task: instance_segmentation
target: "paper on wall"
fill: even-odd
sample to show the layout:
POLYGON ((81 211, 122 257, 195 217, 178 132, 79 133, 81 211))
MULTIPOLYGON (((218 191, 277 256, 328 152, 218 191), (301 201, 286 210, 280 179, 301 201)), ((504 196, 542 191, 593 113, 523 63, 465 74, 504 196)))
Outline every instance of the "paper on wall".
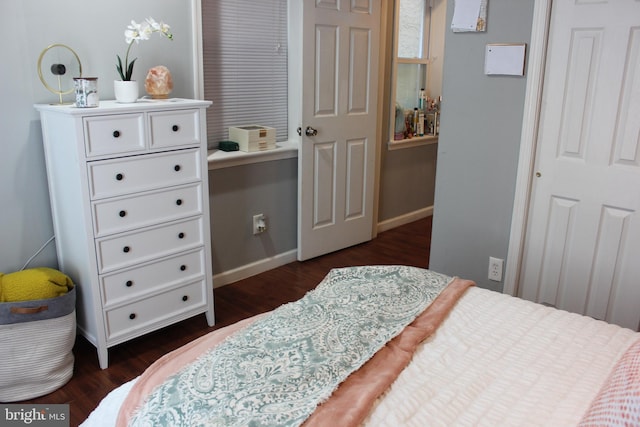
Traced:
POLYGON ((451 27, 454 32, 467 32, 486 31, 486 16, 487 0, 454 0, 454 12, 451 27))
POLYGON ((505 75, 524 76, 524 71, 526 44, 522 43, 520 44, 487 44, 485 54, 485 75, 505 75))

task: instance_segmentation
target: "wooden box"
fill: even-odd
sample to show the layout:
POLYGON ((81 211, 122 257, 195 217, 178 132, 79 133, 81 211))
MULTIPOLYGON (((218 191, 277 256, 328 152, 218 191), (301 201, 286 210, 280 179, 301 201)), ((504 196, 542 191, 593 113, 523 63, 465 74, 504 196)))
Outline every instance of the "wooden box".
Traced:
POLYGON ((258 125, 244 125, 246 126, 232 127, 229 128, 229 140, 239 143, 239 150, 247 152, 252 152, 266 150, 275 148, 276 144, 275 140, 276 136, 276 130, 277 129, 258 125))

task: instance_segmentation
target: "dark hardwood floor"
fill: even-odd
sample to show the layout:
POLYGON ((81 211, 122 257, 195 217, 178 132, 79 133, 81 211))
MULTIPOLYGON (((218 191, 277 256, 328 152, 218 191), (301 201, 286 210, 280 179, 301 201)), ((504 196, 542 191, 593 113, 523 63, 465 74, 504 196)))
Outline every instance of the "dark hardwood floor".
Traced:
POLYGON ((428 264, 431 233, 431 216, 379 234, 377 238, 369 242, 303 262, 294 262, 252 277, 214 290, 216 326, 208 327, 204 314, 114 347, 109 350, 109 368, 104 370, 99 369, 96 350, 91 344, 79 335, 74 348, 75 362, 73 378, 63 387, 53 393, 23 403, 70 404, 70 426, 78 426, 111 390, 141 374, 149 365, 161 356, 211 331, 231 324, 245 318, 274 309, 280 305, 300 298, 319 283, 331 268, 348 266, 401 264, 426 268, 428 264))

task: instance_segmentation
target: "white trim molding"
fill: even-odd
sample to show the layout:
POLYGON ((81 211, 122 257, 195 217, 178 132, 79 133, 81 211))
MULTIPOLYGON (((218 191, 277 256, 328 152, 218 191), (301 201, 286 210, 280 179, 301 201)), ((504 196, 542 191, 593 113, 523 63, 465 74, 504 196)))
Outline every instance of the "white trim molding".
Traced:
POLYGON ((191 0, 192 24, 193 29, 192 34, 193 82, 193 97, 200 100, 204 100, 203 69, 202 25, 201 4, 201 0, 191 0))
POLYGON ((298 157, 298 142, 278 142, 276 148, 268 150, 253 152, 234 151, 230 152, 226 152, 216 149, 208 151, 208 169, 211 170, 264 162, 298 157))
POLYGON ((378 223, 377 228, 377 232, 379 233, 404 225, 433 215, 433 205, 428 207, 424 208, 395 217, 378 223))
POLYGON ((214 274, 213 279, 213 289, 233 283, 290 263, 297 260, 297 248, 271 257, 265 258, 243 266, 217 274, 214 274))
POLYGON ((552 0, 535 1, 533 18, 527 75, 527 82, 520 147, 509 243, 505 273, 503 293, 516 296, 518 292, 518 285, 524 247, 530 196, 535 163, 536 146, 540 108, 544 77, 548 32, 552 0))
MULTIPOLYGON (((218 274, 214 274, 213 279, 213 286, 216 288, 230 284, 287 264, 292 262, 297 261, 297 248, 289 251, 256 261, 218 274)), ((382 232, 433 215, 433 205, 425 208, 412 212, 378 223, 377 228, 378 232, 382 232)))

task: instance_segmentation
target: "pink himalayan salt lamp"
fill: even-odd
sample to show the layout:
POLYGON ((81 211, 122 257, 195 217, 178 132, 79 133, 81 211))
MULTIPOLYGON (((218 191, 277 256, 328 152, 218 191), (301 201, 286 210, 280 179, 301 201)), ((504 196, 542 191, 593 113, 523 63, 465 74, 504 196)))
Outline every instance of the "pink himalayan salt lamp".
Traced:
POLYGON ((171 74, 167 67, 160 65, 149 69, 145 82, 145 89, 148 94, 152 96, 153 99, 166 99, 173 88, 173 83, 171 74))

